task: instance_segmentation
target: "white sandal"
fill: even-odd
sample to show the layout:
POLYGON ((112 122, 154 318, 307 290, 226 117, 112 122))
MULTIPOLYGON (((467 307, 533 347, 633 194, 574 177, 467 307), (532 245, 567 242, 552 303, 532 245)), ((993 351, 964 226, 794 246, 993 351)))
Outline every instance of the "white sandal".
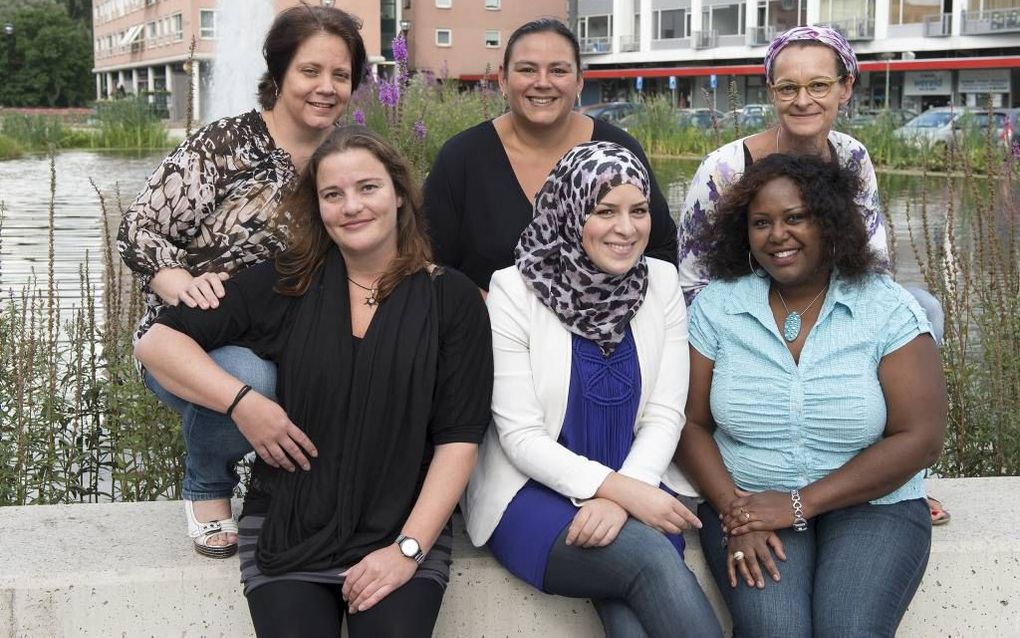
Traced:
POLYGON ((193 502, 189 500, 184 500, 185 512, 188 524, 188 532, 193 541, 195 551, 201 555, 213 558, 227 558, 236 554, 238 547, 236 542, 226 545, 209 545, 208 542, 211 537, 222 533, 238 534, 238 527, 232 517, 223 520, 204 522, 199 522, 195 516, 193 508, 193 502))

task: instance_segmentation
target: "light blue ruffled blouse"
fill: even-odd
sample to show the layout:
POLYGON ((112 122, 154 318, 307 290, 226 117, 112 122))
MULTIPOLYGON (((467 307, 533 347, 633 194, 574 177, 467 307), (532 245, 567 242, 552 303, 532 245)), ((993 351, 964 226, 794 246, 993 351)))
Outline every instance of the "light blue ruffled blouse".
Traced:
MULTIPOLYGON (((931 329, 925 313, 910 294, 886 275, 870 275, 855 285, 841 280, 834 273, 817 321, 806 338, 798 366, 786 346, 768 304, 769 280, 749 275, 735 281, 714 281, 699 294, 690 311, 690 343, 705 357, 715 362, 709 403, 716 426, 714 437, 732 479, 742 490, 753 491, 799 489, 826 476, 882 437, 886 424, 886 406, 878 375, 880 359, 931 329)), ((888 504, 925 496, 920 472, 902 486, 871 503, 888 504)))

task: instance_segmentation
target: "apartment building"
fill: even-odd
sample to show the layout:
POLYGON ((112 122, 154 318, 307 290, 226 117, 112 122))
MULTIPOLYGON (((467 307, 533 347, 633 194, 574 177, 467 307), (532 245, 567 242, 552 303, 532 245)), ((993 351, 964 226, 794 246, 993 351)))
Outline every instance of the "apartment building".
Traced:
POLYGON ((761 64, 767 45, 776 34, 797 25, 824 24, 838 28, 849 38, 861 61, 862 74, 856 90, 857 105, 864 107, 892 106, 921 110, 934 106, 954 104, 983 105, 989 97, 995 106, 1020 106, 1020 0, 577 0, 577 14, 574 25, 582 45, 586 81, 583 102, 590 103, 626 96, 640 91, 672 94, 679 105, 706 106, 705 102, 725 110, 732 82, 742 103, 766 102, 767 95, 761 64))
POLYGON ((507 38, 518 26, 538 17, 552 17, 568 22, 568 4, 566 0, 401 0, 401 27, 406 33, 409 46, 409 64, 413 70, 432 72, 438 76, 470 81, 479 79, 488 71, 493 74, 498 70, 507 38))

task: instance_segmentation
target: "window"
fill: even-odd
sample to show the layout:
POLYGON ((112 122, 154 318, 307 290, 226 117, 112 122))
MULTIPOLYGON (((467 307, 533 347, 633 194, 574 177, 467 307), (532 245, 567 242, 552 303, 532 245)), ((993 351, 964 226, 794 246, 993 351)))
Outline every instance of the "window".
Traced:
POLYGON ((686 9, 674 9, 672 10, 663 10, 656 13, 654 17, 658 18, 657 24, 653 24, 653 36, 657 39, 669 39, 684 38, 688 36, 685 26, 688 22, 686 9))
POLYGON ((497 30, 486 30, 484 37, 484 45, 488 48, 498 48, 501 46, 500 37, 500 32, 497 30))
POLYGON ((202 9, 199 13, 200 21, 200 37, 203 39, 216 39, 216 19, 217 15, 215 10, 202 9))
POLYGON ((485 9, 490 10, 499 10, 501 7, 501 0, 484 0, 484 5, 485 9))
POLYGON ((182 14, 179 13, 171 16, 171 31, 173 34, 174 41, 179 41, 183 39, 183 19, 182 14))
POLYGON ((452 31, 449 29, 435 29, 435 40, 436 46, 443 47, 448 47, 452 45, 452 31))
POLYGON ((452 8, 452 0, 435 0, 435 6, 438 8, 452 8))
POLYGON ((938 3, 932 3, 925 0, 890 0, 889 7, 890 12, 889 19, 889 24, 893 25, 917 23, 923 23, 927 16, 935 16, 941 14, 941 8, 938 3))
POLYGON ((147 38, 150 40, 155 40, 157 33, 157 26, 155 21, 147 22, 147 38))
POLYGON ((702 14, 702 29, 706 31, 715 31, 720 35, 743 35, 745 24, 743 18, 744 4, 730 4, 705 7, 702 14))

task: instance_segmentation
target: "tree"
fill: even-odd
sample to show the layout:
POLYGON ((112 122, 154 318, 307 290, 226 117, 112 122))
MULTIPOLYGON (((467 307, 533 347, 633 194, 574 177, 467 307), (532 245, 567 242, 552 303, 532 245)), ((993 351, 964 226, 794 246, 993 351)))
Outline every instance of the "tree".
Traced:
POLYGON ((27 6, 15 12, 10 20, 14 28, 13 36, 0 35, 5 40, 0 47, 0 67, 6 80, 0 83, 0 104, 15 106, 44 106, 55 107, 82 106, 91 97, 93 52, 90 33, 81 21, 72 20, 64 6, 49 2, 24 2, 27 6))

